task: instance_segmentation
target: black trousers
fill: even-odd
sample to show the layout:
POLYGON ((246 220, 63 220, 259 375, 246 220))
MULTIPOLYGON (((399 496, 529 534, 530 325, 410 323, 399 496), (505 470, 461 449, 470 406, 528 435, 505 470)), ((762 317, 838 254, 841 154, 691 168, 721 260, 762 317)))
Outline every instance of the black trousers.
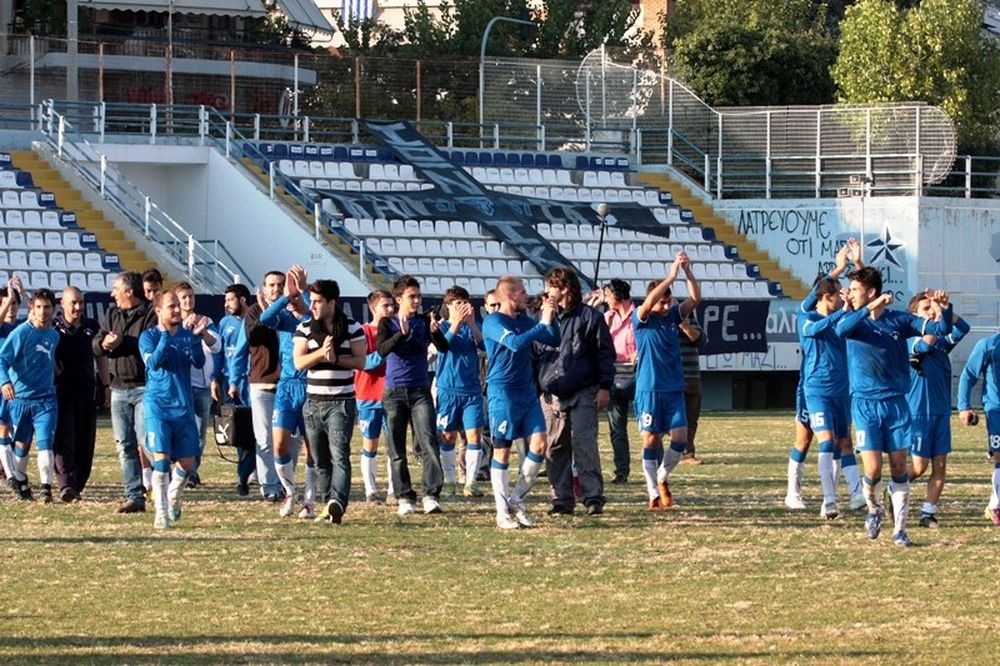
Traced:
POLYGON ((92 470, 95 447, 97 408, 92 391, 71 392, 67 391, 57 393, 58 415, 54 443, 55 472, 60 489, 71 487, 81 492, 86 485, 92 470))

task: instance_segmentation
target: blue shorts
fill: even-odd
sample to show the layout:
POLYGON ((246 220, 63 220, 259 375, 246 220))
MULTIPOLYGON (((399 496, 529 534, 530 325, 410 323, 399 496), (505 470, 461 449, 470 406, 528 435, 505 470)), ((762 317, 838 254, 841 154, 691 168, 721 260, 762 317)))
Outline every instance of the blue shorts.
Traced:
POLYGON ((29 445, 34 439, 37 450, 52 450, 58 411, 56 398, 26 399, 15 398, 11 402, 1 401, 8 405, 8 424, 11 429, 11 441, 29 445))
POLYGON ((166 455, 171 461, 183 458, 195 457, 201 454, 199 435, 193 413, 189 418, 173 419, 165 419, 151 414, 147 404, 144 423, 146 432, 145 449, 151 453, 158 453, 166 455))
POLYGON ((307 380, 301 379, 281 380, 277 387, 274 404, 274 410, 272 416, 272 427, 281 428, 294 434, 305 435, 305 424, 302 409, 306 399, 307 380))
POLYGON ((950 415, 931 415, 923 414, 911 416, 911 441, 910 450, 912 455, 924 458, 932 458, 946 455, 951 452, 951 434, 950 415))
POLYGON ((451 432, 481 428, 485 425, 485 417, 482 394, 459 394, 438 389, 437 396, 437 412, 436 419, 438 432, 451 432))
POLYGON ((659 433, 667 433, 673 429, 687 426, 685 399, 682 391, 665 392, 661 391, 636 391, 634 405, 640 431, 659 433))
POLYGON ((514 440, 529 437, 534 434, 546 432, 546 424, 539 400, 533 390, 524 395, 508 396, 488 395, 488 408, 490 416, 490 431, 494 442, 494 446, 499 448, 500 443, 508 443, 514 440))
POLYGON ((830 430, 836 439, 846 439, 850 437, 850 425, 851 421, 849 396, 827 396, 806 394, 805 399, 808 416, 809 426, 815 433, 830 430))
POLYGON ((985 415, 987 428, 988 440, 988 455, 993 456, 1000 455, 1000 411, 987 411, 985 415))
POLYGON ((808 427, 810 422, 809 417, 804 390, 800 381, 797 387, 796 392, 796 398, 795 407, 796 413, 795 420, 800 423, 808 427))
POLYGON ((853 398, 851 411, 856 432, 855 438, 856 449, 860 451, 879 451, 889 453, 909 449, 911 420, 908 405, 903 395, 883 400, 853 398))
POLYGON ((381 400, 357 400, 357 416, 360 433, 363 439, 376 440, 380 438, 384 423, 384 409, 381 400))

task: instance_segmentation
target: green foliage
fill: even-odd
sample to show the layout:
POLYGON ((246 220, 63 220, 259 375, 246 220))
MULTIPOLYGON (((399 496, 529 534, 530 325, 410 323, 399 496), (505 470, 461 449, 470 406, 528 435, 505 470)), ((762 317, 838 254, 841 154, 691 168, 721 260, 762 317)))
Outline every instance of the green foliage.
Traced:
MULTIPOLYGON (((25 0, 21 15, 24 25, 28 32, 35 34, 65 37, 67 32, 66 0, 25 0)), ((95 12, 92 8, 80 6, 78 10, 78 31, 80 35, 90 34, 93 30, 95 12)), ((0 30, 6 31, 6 26, 0 26, 0 30)))
POLYGON ((1000 49, 995 39, 984 35, 980 28, 985 5, 977 0, 925 0, 917 7, 902 10, 887 0, 863 0, 848 10, 842 28, 840 54, 832 70, 840 101, 854 103, 921 101, 940 106, 955 122, 960 144, 972 150, 984 148, 1000 129, 1000 107, 996 102, 1000 89, 1000 49))
POLYGON ((608 0, 588 3, 581 8, 577 0, 547 0, 535 18, 538 27, 534 55, 541 58, 579 59, 602 45, 620 50, 626 60, 632 61, 637 57, 651 54, 652 35, 637 28, 639 13, 629 0, 608 0))
POLYGON ((284 14, 279 11, 276 0, 264 0, 264 7, 268 15, 259 19, 249 19, 244 21, 244 28, 243 41, 255 44, 273 46, 287 46, 300 49, 308 48, 310 40, 303 32, 290 24, 284 14))
POLYGON ((832 100, 834 88, 829 69, 836 56, 836 43, 826 28, 826 5, 809 0, 793 0, 780 4, 767 0, 678 0, 675 11, 665 22, 665 44, 672 48, 673 71, 709 103, 715 105, 775 105, 822 104, 832 100))

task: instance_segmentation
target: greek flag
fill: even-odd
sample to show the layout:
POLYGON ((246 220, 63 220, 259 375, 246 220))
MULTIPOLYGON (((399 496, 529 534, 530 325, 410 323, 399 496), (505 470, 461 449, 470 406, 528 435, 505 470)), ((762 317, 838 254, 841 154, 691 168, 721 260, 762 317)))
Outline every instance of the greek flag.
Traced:
POLYGON ((341 17, 343 21, 353 20, 358 21, 373 18, 375 10, 375 0, 341 0, 341 17))

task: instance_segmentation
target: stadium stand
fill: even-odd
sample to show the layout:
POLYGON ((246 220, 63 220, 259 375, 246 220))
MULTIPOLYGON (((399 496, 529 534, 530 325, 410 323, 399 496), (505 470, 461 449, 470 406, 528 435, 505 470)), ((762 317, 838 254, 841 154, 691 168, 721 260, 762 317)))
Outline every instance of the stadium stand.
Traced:
POLYGON ((122 257, 115 250, 119 249, 129 253, 126 258, 137 268, 144 268, 141 255, 95 211, 58 178, 54 171, 31 153, 6 153, 0 153, 0 284, 4 284, 14 275, 18 275, 27 289, 48 288, 58 291, 69 285, 88 291, 106 291, 110 289, 115 275, 123 269, 122 257), (59 186, 50 190, 36 186, 36 180, 59 186), (84 222, 78 217, 81 213, 88 217, 84 222), (17 167, 30 166, 30 170, 17 167))

